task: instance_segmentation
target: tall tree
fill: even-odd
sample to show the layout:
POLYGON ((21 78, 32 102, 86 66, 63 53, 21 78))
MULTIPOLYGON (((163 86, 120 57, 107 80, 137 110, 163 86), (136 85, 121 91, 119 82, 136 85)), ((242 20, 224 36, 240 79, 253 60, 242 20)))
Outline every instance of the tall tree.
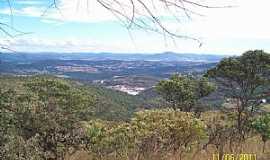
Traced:
POLYGON ((189 112, 190 111, 194 108, 196 103, 199 99, 208 95, 214 91, 215 87, 204 78, 198 80, 194 78, 190 77, 177 75, 173 75, 169 80, 164 80, 159 82, 156 88, 159 94, 171 105, 174 110, 179 109, 183 111, 189 112))
POLYGON ((257 110, 260 103, 260 99, 264 98, 269 96, 270 90, 270 55, 262 50, 246 51, 242 56, 226 58, 221 61, 215 68, 209 70, 206 75, 207 76, 214 79, 219 85, 219 86, 224 92, 226 97, 232 99, 236 106, 233 108, 236 112, 237 127, 240 133, 244 133, 244 127, 245 127, 249 117, 252 117, 257 110))

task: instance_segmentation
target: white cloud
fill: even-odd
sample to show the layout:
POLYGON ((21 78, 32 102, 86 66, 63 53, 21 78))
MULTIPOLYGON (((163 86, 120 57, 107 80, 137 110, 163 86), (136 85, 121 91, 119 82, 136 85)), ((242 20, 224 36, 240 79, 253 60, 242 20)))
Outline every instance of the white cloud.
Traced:
POLYGON ((172 28, 178 28, 192 35, 196 35, 199 37, 203 37, 209 39, 232 38, 270 38, 270 32, 269 30, 270 26, 270 21, 267 19, 270 14, 270 9, 269 11, 270 1, 268 0, 251 1, 243 0, 235 0, 230 3, 235 4, 236 7, 232 8, 216 9, 209 9, 204 11, 205 17, 195 18, 192 22, 188 23, 178 24, 172 23, 168 25, 172 28))
POLYGON ((95 40, 87 39, 81 40, 83 39, 74 39, 70 38, 65 40, 57 39, 49 39, 39 38, 28 37, 24 38, 8 39, 0 39, 0 45, 15 51, 18 52, 95 52, 104 51, 108 49, 107 51, 112 50, 116 50, 118 49, 114 46, 109 44, 108 45, 103 43, 104 42, 99 42, 95 40))
POLYGON ((0 39, 0 45, 9 48, 18 52, 96 52, 137 53, 158 53, 166 51, 172 51, 180 53, 188 53, 229 54, 240 54, 248 50, 253 49, 263 49, 268 52, 270 52, 270 45, 266 47, 264 43, 270 42, 270 38, 266 39, 232 39, 228 38, 218 39, 205 39, 202 47, 199 47, 198 43, 188 40, 178 40, 175 45, 169 38, 166 42, 161 35, 158 35, 149 33, 142 38, 140 34, 134 34, 133 37, 134 41, 125 39, 118 39, 113 41, 109 40, 100 40, 88 38, 89 39, 75 38, 70 37, 64 39, 51 39, 39 37, 27 36, 29 37, 10 39, 11 40, 0 39))
POLYGON ((1 15, 2 14, 6 14, 9 15, 13 14, 13 16, 16 15, 22 16, 37 17, 41 17, 43 13, 44 12, 41 12, 46 10, 43 8, 33 7, 29 6, 31 7, 26 6, 28 7, 24 7, 20 9, 13 8, 15 9, 10 10, 10 8, 4 8, 0 10, 1 15))
MULTIPOLYGON (((96 1, 82 0, 59 0, 59 1, 56 9, 54 5, 50 6, 49 4, 45 5, 35 5, 38 4, 36 1, 18 1, 17 3, 29 4, 25 6, 20 8, 12 8, 12 11, 14 15, 26 16, 33 17, 39 17, 45 19, 64 21, 73 22, 96 22, 112 20, 116 20, 116 18, 96 1)), ((2 8, 0 11, 1 14, 10 14, 10 9, 11 8, 7 7, 6 8, 2 8)))
POLYGON ((47 16, 49 18, 57 19, 65 21, 85 22, 95 22, 111 20, 115 20, 115 18, 104 8, 100 6, 97 1, 81 0, 60 0, 59 3, 59 9, 61 10, 55 10, 55 9, 48 13, 47 16))

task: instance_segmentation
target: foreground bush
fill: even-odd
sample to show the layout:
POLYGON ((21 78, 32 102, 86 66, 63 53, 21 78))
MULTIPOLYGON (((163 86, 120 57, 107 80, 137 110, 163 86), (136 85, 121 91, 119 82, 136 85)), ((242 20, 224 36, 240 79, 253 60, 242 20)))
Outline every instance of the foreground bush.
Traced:
POLYGON ((267 141, 270 140, 270 113, 263 115, 259 117, 252 121, 251 126, 261 137, 261 139, 263 142, 263 152, 265 152, 266 144, 267 141))
POLYGON ((205 125, 199 120, 195 118, 193 114, 171 110, 151 110, 145 111, 137 112, 131 122, 127 123, 121 123, 119 124, 97 120, 98 121, 91 121, 88 126, 88 134, 90 141, 90 151, 94 153, 97 157, 101 159, 105 157, 114 157, 115 159, 119 159, 119 157, 127 159, 131 157, 139 159, 150 157, 161 156, 165 158, 169 156, 182 156, 183 153, 191 151, 191 147, 206 136, 205 129, 205 125))
POLYGON ((71 148, 78 149, 84 142, 84 135, 82 126, 80 124, 82 120, 87 120, 92 107, 94 103, 94 97, 90 96, 86 91, 72 87, 69 83, 58 79, 42 78, 37 77, 30 80, 23 84, 25 88, 24 92, 8 90, 0 90, 0 159, 11 160, 63 160, 65 156, 71 148))

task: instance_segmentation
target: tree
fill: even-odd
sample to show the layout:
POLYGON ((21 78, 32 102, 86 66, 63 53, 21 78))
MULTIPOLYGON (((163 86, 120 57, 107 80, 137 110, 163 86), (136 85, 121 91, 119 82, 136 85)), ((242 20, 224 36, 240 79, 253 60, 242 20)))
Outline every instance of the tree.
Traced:
POLYGON ((233 108, 236 114, 237 128, 242 136, 247 125, 248 118, 254 116, 254 113, 259 109, 258 106, 260 106, 260 99, 267 97, 270 92, 269 88, 270 82, 270 54, 266 53, 262 50, 246 51, 242 56, 226 58, 221 61, 215 68, 208 70, 206 76, 215 80, 220 88, 224 93, 226 98, 230 98, 236 103, 234 108, 233 108))
POLYGON ((269 113, 265 115, 263 115, 257 118, 252 121, 251 126, 251 127, 256 130, 255 131, 261 135, 261 138, 264 144, 263 145, 263 154, 265 151, 266 142, 270 139, 270 115, 269 113))
POLYGON ((156 88, 159 94, 171 105, 174 110, 179 109, 183 111, 189 112, 190 111, 194 108, 196 103, 199 99, 208 95, 214 91, 215 87, 204 78, 198 80, 194 78, 185 76, 175 75, 168 80, 164 80, 159 82, 156 88))
POLYGON ((86 89, 76 87, 70 82, 50 77, 44 77, 35 77, 26 82, 24 85, 29 91, 37 95, 39 101, 43 103, 43 105, 47 106, 52 111, 56 111, 57 107, 61 112, 65 113, 65 117, 70 115, 77 119, 86 120, 90 118, 86 116, 91 116, 95 102, 95 95, 91 95, 86 89))

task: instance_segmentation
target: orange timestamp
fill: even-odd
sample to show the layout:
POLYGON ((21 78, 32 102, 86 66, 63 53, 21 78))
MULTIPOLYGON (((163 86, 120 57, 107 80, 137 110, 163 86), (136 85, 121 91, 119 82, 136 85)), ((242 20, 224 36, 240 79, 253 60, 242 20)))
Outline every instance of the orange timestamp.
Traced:
POLYGON ((212 160, 257 160, 256 154, 224 154, 222 157, 222 159, 219 154, 213 154, 212 160))

